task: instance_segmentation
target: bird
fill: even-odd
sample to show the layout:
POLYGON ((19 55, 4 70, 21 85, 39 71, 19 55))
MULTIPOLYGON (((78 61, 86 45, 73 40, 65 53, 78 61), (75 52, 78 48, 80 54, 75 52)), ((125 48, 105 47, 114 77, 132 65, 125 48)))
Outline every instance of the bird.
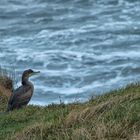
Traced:
POLYGON ((40 71, 36 71, 36 72, 31 69, 27 69, 29 70, 25 70, 22 75, 22 81, 21 83, 22 85, 13 91, 13 92, 9 99, 7 108, 6 112, 13 111, 11 110, 22 108, 20 107, 26 106, 29 102, 33 94, 34 90, 34 85, 29 81, 29 77, 30 77, 39 73, 40 73, 40 71))

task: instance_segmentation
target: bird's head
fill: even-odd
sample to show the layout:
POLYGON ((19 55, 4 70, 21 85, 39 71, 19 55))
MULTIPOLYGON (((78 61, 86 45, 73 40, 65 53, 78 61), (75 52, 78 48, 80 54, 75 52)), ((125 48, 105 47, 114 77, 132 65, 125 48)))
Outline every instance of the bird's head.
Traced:
POLYGON ((39 71, 34 71, 31 69, 27 69, 29 70, 26 70, 23 72, 22 79, 27 79, 32 76, 37 74, 41 72, 39 71))

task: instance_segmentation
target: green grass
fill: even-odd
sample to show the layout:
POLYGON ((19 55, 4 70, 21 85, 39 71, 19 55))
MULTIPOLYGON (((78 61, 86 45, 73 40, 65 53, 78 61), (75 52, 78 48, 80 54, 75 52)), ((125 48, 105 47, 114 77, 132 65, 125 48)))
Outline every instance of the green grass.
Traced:
MULTIPOLYGON (((0 115, 0 140, 136 140, 140 139, 140 84, 133 84, 121 89, 117 90, 104 94, 106 95, 99 96, 94 99, 92 99, 85 103, 76 103, 65 105, 66 104, 54 105, 50 105, 46 107, 34 106, 30 105, 22 108, 23 109, 15 110, 5 115, 0 115)), ((0 112, 4 111, 6 109, 7 101, 7 96, 4 96, 4 91, 0 88, 0 112)), ((0 79, 5 80, 1 78, 0 79)))

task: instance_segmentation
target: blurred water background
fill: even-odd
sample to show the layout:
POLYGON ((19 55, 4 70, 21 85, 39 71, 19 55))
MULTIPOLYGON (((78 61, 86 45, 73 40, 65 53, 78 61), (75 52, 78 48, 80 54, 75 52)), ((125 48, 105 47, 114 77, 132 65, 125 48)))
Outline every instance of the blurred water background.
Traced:
POLYGON ((140 0, 60 0, 1 0, 0 3, 0 63, 1 67, 8 69, 10 71, 16 70, 17 78, 20 85, 20 76, 24 70, 30 68, 41 71, 40 75, 31 79, 35 86, 35 92, 31 102, 33 104, 48 105, 46 104, 57 103, 61 100, 66 103, 77 101, 85 101, 93 96, 104 93, 107 91, 119 88, 132 82, 139 81, 140 77, 140 0))

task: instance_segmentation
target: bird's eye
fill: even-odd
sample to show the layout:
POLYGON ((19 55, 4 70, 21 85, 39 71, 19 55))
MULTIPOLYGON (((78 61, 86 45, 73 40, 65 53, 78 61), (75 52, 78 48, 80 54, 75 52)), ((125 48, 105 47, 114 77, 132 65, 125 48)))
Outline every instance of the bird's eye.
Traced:
POLYGON ((29 73, 33 73, 33 70, 31 69, 29 69, 29 73))

